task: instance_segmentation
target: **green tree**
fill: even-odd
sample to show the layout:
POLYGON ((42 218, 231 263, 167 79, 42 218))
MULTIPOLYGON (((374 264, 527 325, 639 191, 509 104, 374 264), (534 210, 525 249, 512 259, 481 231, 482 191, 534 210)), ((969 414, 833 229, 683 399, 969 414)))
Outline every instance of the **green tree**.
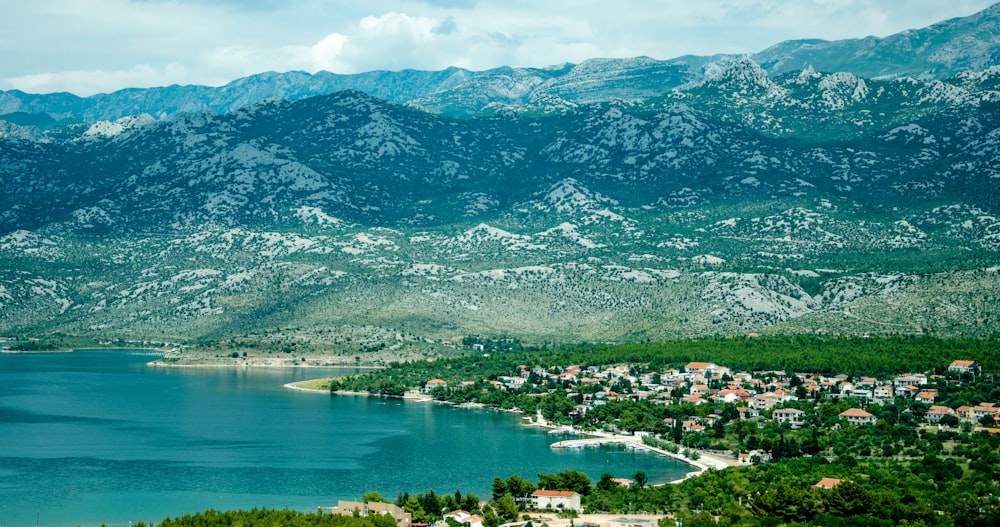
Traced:
POLYGON ((375 502, 380 503, 389 503, 389 501, 378 493, 373 491, 365 493, 360 500, 365 503, 371 503, 375 502))
POLYGON ((410 496, 406 501, 402 507, 404 511, 411 514, 413 522, 424 523, 428 520, 427 514, 421 505, 416 496, 410 496))
POLYGON ((555 474, 549 474, 539 473, 538 488, 549 490, 560 490, 576 492, 582 496, 588 495, 591 489, 590 484, 590 478, 581 472, 573 470, 565 470, 555 474))
POLYGON ((638 488, 640 489, 644 488, 647 482, 647 475, 642 471, 638 471, 632 476, 638 488))
POLYGON ((509 494, 505 494, 495 501, 495 505, 496 513, 504 520, 508 521, 508 522, 516 520, 519 512, 519 508, 513 497, 509 494))
POLYGON ((531 482, 524 479, 517 475, 511 475, 506 481, 506 492, 512 495, 516 498, 525 498, 534 491, 536 487, 531 482))
POLYGON ((613 481, 614 477, 609 473, 603 473, 601 477, 596 486, 597 489, 601 491, 608 491, 614 488, 617 484, 613 481))
POLYGON ((499 477, 494 477, 492 487, 492 499, 495 500, 499 499, 502 495, 508 494, 508 489, 507 485, 505 481, 499 477))
POLYGON ((831 513, 840 516, 847 516, 860 515, 869 512, 873 504, 874 499, 871 493, 853 481, 843 481, 828 491, 825 501, 826 508, 831 513))

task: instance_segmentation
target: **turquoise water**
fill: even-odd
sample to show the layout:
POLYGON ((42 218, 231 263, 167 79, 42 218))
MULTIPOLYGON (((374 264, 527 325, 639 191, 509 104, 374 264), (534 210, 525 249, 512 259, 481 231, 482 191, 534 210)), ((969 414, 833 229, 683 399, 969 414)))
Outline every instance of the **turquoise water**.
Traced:
POLYGON ((552 450, 548 445, 558 439, 541 430, 521 426, 518 415, 494 411, 457 409, 435 404, 297 392, 281 387, 290 381, 346 373, 354 370, 178 369, 147 367, 150 356, 134 352, 102 351, 36 355, 0 355, 0 527, 33 526, 37 518, 42 526, 123 525, 141 520, 153 522, 199 510, 263 507, 312 510, 374 490, 391 499, 401 491, 451 493, 458 489, 488 498, 493 477, 517 474, 535 482, 537 473, 576 469, 596 479, 606 472, 624 478, 642 469, 654 483, 680 478, 689 468, 681 463, 642 452, 619 449, 552 450))

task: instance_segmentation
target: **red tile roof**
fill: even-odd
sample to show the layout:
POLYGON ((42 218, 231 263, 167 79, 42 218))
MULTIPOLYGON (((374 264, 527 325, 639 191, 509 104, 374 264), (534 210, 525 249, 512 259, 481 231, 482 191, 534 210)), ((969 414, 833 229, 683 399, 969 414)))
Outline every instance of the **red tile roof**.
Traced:
POLYGON ((571 497, 577 493, 569 491, 562 491, 544 490, 540 489, 533 492, 532 496, 559 497, 563 497, 567 498, 571 497))

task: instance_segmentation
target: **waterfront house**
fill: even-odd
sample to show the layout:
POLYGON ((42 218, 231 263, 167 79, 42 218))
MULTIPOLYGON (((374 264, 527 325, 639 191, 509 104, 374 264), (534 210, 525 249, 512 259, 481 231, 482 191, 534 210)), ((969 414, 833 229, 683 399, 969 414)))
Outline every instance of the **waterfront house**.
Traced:
POLYGON ((611 482, 613 482, 619 486, 627 488, 631 488, 634 484, 633 480, 626 478, 612 478, 611 482))
POLYGON ((398 527, 412 527, 412 514, 403 511, 400 507, 390 503, 368 502, 339 501, 334 513, 344 516, 351 516, 366 517, 370 515, 389 515, 395 520, 398 527))
POLYGON ((569 491, 557 491, 540 489, 533 492, 531 496, 532 506, 537 510, 552 509, 574 510, 582 513, 581 498, 578 493, 569 491))
POLYGON ((705 431, 706 427, 700 424, 695 419, 690 419, 683 422, 682 427, 683 432, 692 432, 701 433, 705 431))
POLYGON ((445 514, 442 519, 446 520, 451 519, 461 525, 471 527, 483 527, 484 516, 475 515, 463 510, 457 510, 445 514))
POLYGON ((425 385, 424 389, 425 393, 429 393, 436 388, 442 388, 447 386, 447 382, 441 379, 430 379, 425 385))

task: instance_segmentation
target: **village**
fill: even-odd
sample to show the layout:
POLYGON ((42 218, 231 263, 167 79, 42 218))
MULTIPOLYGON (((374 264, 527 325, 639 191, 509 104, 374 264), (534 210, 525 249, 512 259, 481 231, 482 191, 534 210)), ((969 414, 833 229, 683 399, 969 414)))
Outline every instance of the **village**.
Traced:
MULTIPOLYGON (((692 468, 679 479, 650 481, 644 473, 588 474, 587 482, 600 482, 580 494, 580 508, 562 498, 537 499, 532 493, 572 493, 578 489, 542 478, 528 493, 517 493, 512 513, 488 518, 482 527, 497 527, 507 522, 532 521, 532 527, 591 524, 598 527, 655 522, 661 527, 682 521, 687 524, 703 512, 708 526, 727 518, 731 525, 758 515, 800 522, 822 515, 837 517, 880 514, 897 520, 916 507, 904 501, 917 492, 923 522, 931 526, 937 517, 932 511, 957 511, 968 488, 988 496, 1000 478, 1000 393, 990 352, 934 349, 921 340, 894 344, 891 356, 880 350, 884 342, 859 339, 821 356, 802 352, 825 345, 823 339, 803 340, 781 347, 749 340, 698 343, 713 353, 692 353, 690 349, 665 350, 643 347, 522 353, 490 350, 447 361, 396 364, 382 371, 335 380, 328 385, 333 392, 419 399, 469 408, 479 407, 519 413, 525 425, 545 428, 553 437, 552 448, 580 448, 616 444, 678 459, 692 468), (636 511, 653 512, 660 517, 640 517, 636 511), (713 362, 698 360, 705 355, 717 359, 713 362), (787 368, 797 362, 811 367, 787 368)), ((471 521, 453 521, 472 527, 505 497, 495 489, 486 509, 469 508, 471 521)), ((992 503, 976 504, 991 515, 992 503)), ((442 508, 438 521, 452 509, 442 508)))
MULTIPOLYGON (((715 454, 728 455, 744 464, 771 460, 772 451, 761 448, 735 448, 727 452, 719 444, 698 437, 722 439, 732 422, 749 422, 762 429, 770 422, 789 432, 822 424, 833 427, 875 425, 887 404, 896 410, 896 418, 915 425, 976 432, 1000 433, 1000 405, 987 400, 951 406, 938 404, 942 391, 982 379, 979 367, 973 360, 953 360, 939 373, 906 373, 887 378, 776 371, 742 372, 709 362, 689 362, 683 368, 644 372, 644 367, 624 364, 603 367, 557 366, 528 368, 522 365, 517 373, 479 381, 464 380, 451 387, 444 379, 431 379, 424 384, 422 392, 437 399, 458 402, 478 401, 490 405, 496 392, 527 394, 540 402, 531 419, 567 433, 616 433, 636 437, 667 438, 687 447, 709 449, 715 454), (648 415, 632 412, 624 418, 610 419, 604 408, 617 403, 642 403, 638 408, 666 407, 668 416, 651 423, 648 415), (574 404, 544 404, 545 398, 559 400, 563 397, 574 404), (843 408, 831 415, 830 408, 843 408), (470 393, 482 395, 470 399, 470 393)), ((755 446, 752 441, 741 441, 742 446, 755 446)))
MULTIPOLYGON (((955 360, 935 373, 906 373, 887 378, 774 371, 742 372, 709 362, 689 362, 681 368, 654 372, 635 365, 519 367, 515 373, 476 381, 464 380, 451 383, 437 377, 426 382, 420 390, 424 397, 476 405, 469 394, 478 394, 477 401, 496 401, 495 395, 518 393, 539 403, 527 420, 549 427, 553 434, 587 435, 591 439, 572 439, 555 442, 552 447, 579 447, 623 440, 662 453, 672 452, 698 469, 688 477, 714 469, 771 462, 773 458, 806 455, 805 448, 778 453, 775 441, 768 447, 763 437, 768 429, 795 444, 794 434, 802 434, 811 428, 876 430, 886 407, 895 407, 898 427, 904 422, 919 428, 1000 434, 1000 406, 988 401, 952 406, 936 404, 944 391, 982 381, 982 372, 973 360, 955 360), (613 407, 682 410, 691 415, 658 418, 655 426, 648 426, 650 419, 608 419, 607 408, 613 407), (741 436, 734 449, 722 450, 717 446, 732 436, 741 436), (715 448, 703 449, 705 442, 696 439, 711 437, 716 441, 715 448), (752 441, 754 428, 761 432, 761 441, 752 441), (561 405, 545 404, 545 400, 573 402, 561 405), (698 463, 700 456, 706 456, 713 461, 698 463)), ((664 514, 586 514, 583 497, 577 491, 537 487, 519 498, 511 514, 497 515, 497 497, 467 510, 459 509, 424 516, 434 518, 433 524, 414 521, 414 499, 404 503, 344 501, 323 511, 334 514, 365 517, 373 515, 391 517, 397 527, 568 527, 578 525, 598 527, 656 527, 663 524, 664 514)), ((627 489, 643 486, 644 482, 605 474, 603 484, 627 489)), ((848 480, 820 476, 809 486, 819 491, 831 491, 848 480)))

